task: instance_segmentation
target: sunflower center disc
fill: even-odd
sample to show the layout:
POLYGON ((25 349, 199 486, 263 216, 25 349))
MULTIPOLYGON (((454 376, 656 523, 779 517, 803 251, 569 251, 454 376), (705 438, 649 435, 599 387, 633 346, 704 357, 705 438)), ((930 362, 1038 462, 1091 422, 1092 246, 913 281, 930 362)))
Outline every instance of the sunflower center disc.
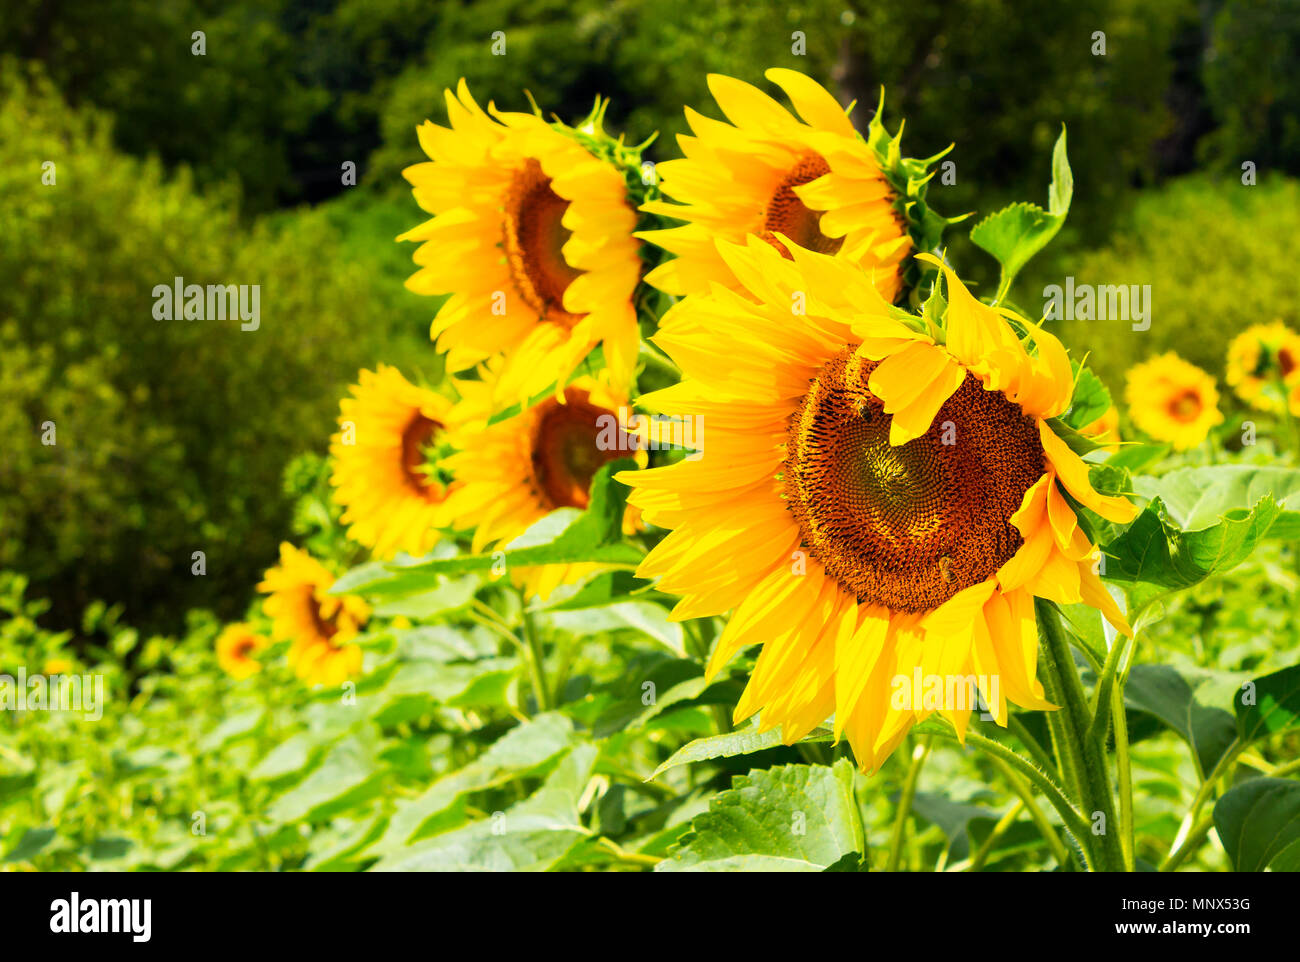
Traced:
POLYGON ((543 402, 534 430, 532 441, 532 464, 539 491, 551 509, 566 507, 584 509, 589 505, 591 480, 602 465, 623 456, 630 447, 626 445, 603 451, 599 441, 602 435, 602 417, 614 417, 613 413, 589 401, 587 392, 571 388, 565 391, 566 403, 560 404, 552 397, 543 402))
POLYGON ((888 445, 891 417, 866 386, 876 363, 856 356, 848 346, 819 370, 801 407, 791 419, 784 472, 785 498, 801 529, 803 546, 841 585, 860 600, 900 611, 921 612, 936 608, 959 591, 987 579, 1019 549, 1023 538, 1008 519, 1021 505, 1025 493, 1043 474, 1044 454, 1034 422, 999 392, 988 391, 971 374, 940 409, 926 435, 898 447, 888 445))
POLYGON ((1186 390, 1172 399, 1169 404, 1169 412, 1171 417, 1179 422, 1188 423, 1195 421, 1200 414, 1203 406, 1200 396, 1196 391, 1186 390))
POLYGON ((561 250, 572 234, 561 222, 570 204, 551 189, 551 179, 544 174, 538 160, 530 158, 515 174, 504 205, 503 242, 514 283, 520 295, 543 319, 571 326, 581 318, 563 309, 563 296, 570 283, 582 273, 567 263, 561 250))
POLYGON ((809 183, 830 172, 828 163, 820 155, 810 154, 801 158, 781 181, 768 203, 760 236, 789 260, 790 253, 775 235, 781 233, 802 247, 824 254, 836 254, 842 245, 843 238, 829 238, 820 231, 821 213, 808 209, 794 192, 794 188, 809 183))
POLYGON ((432 476, 424 470, 427 459, 423 449, 442 428, 441 424, 417 412, 403 432, 401 441, 402 447, 402 469, 407 482, 416 492, 432 501, 437 500, 441 493, 432 476))

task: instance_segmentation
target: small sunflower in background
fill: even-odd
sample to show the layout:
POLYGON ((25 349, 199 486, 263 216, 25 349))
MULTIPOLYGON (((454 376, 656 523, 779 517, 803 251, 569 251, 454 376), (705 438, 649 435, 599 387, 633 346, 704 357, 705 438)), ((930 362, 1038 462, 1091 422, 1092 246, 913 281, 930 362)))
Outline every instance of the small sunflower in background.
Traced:
POLYGON ((1066 497, 1117 523, 1136 516, 1131 502, 1093 489, 1087 466, 1049 426, 1071 403, 1074 381, 1067 353, 1055 336, 1021 318, 1035 351, 1029 351, 1000 311, 981 304, 947 268, 947 318, 940 329, 899 315, 851 262, 796 248, 792 260, 755 237, 744 246, 719 243, 719 249, 752 300, 723 291, 687 298, 672 308, 685 323, 664 325, 655 339, 684 369, 682 383, 641 398, 655 410, 700 417, 708 427, 700 458, 621 475, 648 522, 672 529, 636 572, 681 597, 674 619, 732 613, 707 667, 711 679, 743 648, 763 646, 735 713, 736 721, 760 712, 762 730, 779 727, 790 745, 833 716, 836 737, 847 737, 864 772, 877 769, 912 727, 938 709, 964 738, 970 707, 895 703, 897 678, 983 676, 990 714, 1005 726, 1008 700, 1031 710, 1052 708, 1036 675, 1038 640, 1034 598, 1091 605, 1126 635, 1131 627, 1092 569, 1098 554, 1066 497), (791 324, 790 294, 805 291, 808 314, 791 324))
POLYGON ((1097 419, 1078 429, 1079 433, 1093 440, 1109 453, 1116 453, 1122 440, 1119 429, 1119 412, 1116 405, 1111 404, 1107 410, 1097 419))
POLYGON ((1223 416, 1218 407, 1219 396, 1213 377, 1200 368, 1182 359, 1175 352, 1168 352, 1136 365, 1127 372, 1126 399, 1132 421, 1138 428, 1156 440, 1170 443, 1175 450, 1183 451, 1196 447, 1204 441, 1213 427, 1223 422, 1223 416))
POLYGON ((634 296, 643 270, 636 230, 640 197, 629 195, 641 185, 639 150, 610 139, 601 129, 604 102, 577 129, 545 122, 537 115, 479 108, 462 79, 455 94, 446 91, 449 128, 426 122, 417 129, 420 143, 430 160, 404 170, 416 200, 433 218, 397 238, 421 242, 413 257, 420 268, 405 285, 417 294, 451 294, 434 319, 431 334, 452 371, 461 371, 500 353, 507 358, 497 382, 501 407, 534 396, 558 380, 562 382, 598 343, 616 388, 629 389, 640 345, 634 296))
POLYGON ((898 137, 887 137, 878 110, 865 141, 857 134, 844 109, 829 92, 807 76, 792 70, 773 68, 764 75, 786 92, 799 118, 751 84, 715 73, 707 78, 710 90, 729 123, 710 119, 687 107, 686 116, 694 135, 678 138, 684 157, 657 165, 661 191, 677 203, 652 201, 643 206, 647 212, 687 221, 683 226, 637 234, 677 256, 651 271, 646 281, 673 295, 706 293, 713 283, 744 289, 716 247, 717 239, 742 243, 748 235, 759 237, 788 258, 787 242, 843 259, 864 270, 887 301, 896 302, 905 289, 914 285, 920 269, 908 255, 937 246, 946 221, 927 207, 924 198, 928 165, 938 158, 921 161, 901 158, 898 137))
POLYGON ((237 623, 226 626, 217 638, 215 647, 218 663, 221 669, 238 682, 261 671, 263 665, 254 655, 268 647, 267 640, 244 623, 237 623))
POLYGON ((306 552, 287 543, 281 543, 279 563, 267 571, 257 590, 270 595, 263 603, 263 611, 272 621, 272 634, 275 639, 290 641, 288 661, 297 676, 309 685, 337 685, 361 671, 362 655, 360 647, 350 642, 369 618, 369 608, 361 598, 349 595, 337 596, 328 593, 336 577, 319 561, 306 552))
POLYGON ((335 490, 334 500, 344 508, 341 521, 349 527, 349 538, 371 549, 376 558, 388 559, 403 551, 415 556, 427 555, 439 538, 442 506, 448 491, 448 480, 431 458, 431 451, 443 440, 449 421, 452 400, 430 389, 412 385, 395 367, 379 364, 375 371, 363 370, 349 397, 340 401, 339 432, 331 438, 330 451, 333 463, 331 482, 335 490))
MULTIPOLYGON (((629 457, 644 466, 646 440, 627 428, 628 398, 610 388, 606 378, 583 376, 566 386, 560 399, 552 396, 514 416, 489 425, 483 417, 472 420, 467 415, 455 439, 457 451, 445 462, 458 481, 445 503, 447 524, 458 529, 473 528, 472 551, 479 553, 517 538, 538 521, 560 508, 587 509, 592 480, 604 463, 629 457)), ((518 569, 515 580, 530 597, 546 599, 557 586, 580 580, 601 567, 597 564, 558 564, 518 569)), ((484 381, 458 381, 465 409, 480 413, 487 409, 486 399, 493 394, 492 371, 486 371, 484 381)), ((629 510, 624 519, 625 530, 636 524, 637 511, 629 510)))
POLYGON ((1251 325, 1229 344, 1226 369, 1226 381, 1243 401, 1259 410, 1280 413, 1286 400, 1292 414, 1300 415, 1300 406, 1292 398, 1300 397, 1300 335, 1278 320, 1268 324, 1251 325))

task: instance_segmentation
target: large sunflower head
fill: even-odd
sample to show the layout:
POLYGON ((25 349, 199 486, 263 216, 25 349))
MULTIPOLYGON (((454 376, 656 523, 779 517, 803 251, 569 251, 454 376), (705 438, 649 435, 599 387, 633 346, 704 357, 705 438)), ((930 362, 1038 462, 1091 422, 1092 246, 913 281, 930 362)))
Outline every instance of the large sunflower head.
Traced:
POLYGON ((1171 351, 1136 365, 1127 372, 1126 398, 1133 423, 1152 438, 1169 443, 1177 450, 1187 450, 1196 447, 1204 441, 1213 427, 1223 422, 1223 416, 1218 407, 1219 396, 1212 376, 1171 351))
MULTIPOLYGON (((1286 396, 1292 393, 1292 386, 1300 383, 1300 335, 1279 321, 1268 324, 1253 325, 1237 336, 1230 344, 1227 357, 1226 381, 1243 401, 1261 410, 1280 412, 1286 396)), ((1300 414, 1300 409, 1291 412, 1300 414)))
POLYGON ((929 161, 902 158, 898 138, 887 135, 878 110, 864 141, 834 97, 814 81, 797 71, 776 68, 766 71, 767 78, 787 92, 798 118, 754 86, 726 76, 709 75, 709 88, 729 123, 712 120, 688 108, 686 113, 693 135, 679 138, 684 158, 659 164, 660 190, 679 204, 653 201, 645 204, 646 211, 686 221, 683 226, 638 234, 677 256, 648 274, 647 281, 675 295, 706 292, 713 282, 742 288, 716 247, 717 238, 742 243, 747 236, 757 236, 788 258, 790 244, 842 258, 865 271, 888 302, 915 286, 920 271, 911 254, 936 247, 946 222, 925 203, 929 161))
POLYGON ((684 381, 643 399, 663 411, 700 417, 709 429, 700 458, 623 475, 647 521, 672 529, 637 571, 682 598, 673 615, 685 618, 734 612, 709 661, 712 676, 743 648, 763 646, 736 713, 737 720, 761 711, 761 723, 792 743, 833 715, 836 734, 846 736, 864 770, 875 770, 913 725, 939 710, 963 736, 977 687, 996 721, 1006 724, 1008 700, 1027 708, 1049 708, 1036 677, 1037 635, 1032 598, 1091 604, 1125 633, 1130 627, 1093 570, 1098 555, 1076 506, 1122 523, 1136 514, 1128 500, 1095 491, 1086 465, 1055 431, 1050 420, 1069 408, 1074 384, 1067 353, 1055 337, 1020 317, 1013 328, 1006 313, 979 303, 949 270, 946 307, 936 298, 923 320, 892 309, 855 265, 827 255, 794 249, 792 261, 757 237, 745 245, 718 245, 745 290, 689 297, 673 308, 686 322, 664 326, 656 340, 679 362, 684 381), (949 697, 936 702, 911 689, 913 679, 936 680, 949 697), (794 291, 806 294, 806 316, 790 317, 794 291))
POLYGON ((418 130, 420 144, 431 160, 404 170, 418 204, 434 217, 398 238, 422 242, 413 257, 420 268, 406 283, 419 294, 451 294, 435 317, 431 333, 454 371, 462 370, 500 353, 507 357, 497 386, 510 403, 535 394, 568 375, 596 344, 603 344, 605 363, 616 385, 626 389, 632 377, 639 343, 634 297, 642 267, 635 231, 639 199, 629 193, 641 179, 628 176, 639 164, 639 150, 609 139, 600 128, 602 105, 578 129, 547 123, 534 114, 481 110, 462 79, 455 94, 447 90, 448 128, 426 121, 418 130))
POLYGON ((437 541, 442 505, 448 490, 448 477, 438 469, 435 451, 447 430, 452 401, 436 392, 409 383, 396 368, 380 364, 375 371, 361 370, 358 384, 350 388, 352 396, 340 401, 339 432, 331 438, 330 451, 333 462, 331 481, 352 539, 370 548, 377 557, 390 558, 401 550, 417 556, 426 554, 437 541))
POLYGON ((242 680, 262 670, 262 664, 255 656, 268 645, 265 638, 252 630, 250 626, 243 622, 226 626, 216 640, 216 653, 219 666, 229 675, 237 681, 242 680))
MULTIPOLYGON (((628 397, 611 389, 605 378, 579 377, 567 386, 559 397, 550 396, 516 415, 489 425, 485 418, 466 415, 453 441, 458 450, 445 463, 457 479, 457 487, 446 500, 447 524, 461 529, 474 528, 472 549, 476 552, 513 540, 542 518, 561 508, 585 509, 590 502, 591 482, 603 464, 626 457, 645 464, 644 442, 627 427, 628 397)), ((594 570, 594 565, 550 565, 517 572, 529 595, 546 598, 557 585, 572 582, 594 570)), ((485 409, 482 397, 491 394, 492 371, 486 370, 484 381, 460 381, 459 386, 466 409, 480 415, 485 409)))
POLYGON ((336 578, 323 564, 306 552, 287 543, 282 543, 279 563, 268 570, 257 589, 270 595, 263 603, 263 611, 272 621, 273 638, 290 641, 288 661, 298 677, 308 684, 337 685, 361 671, 362 650, 351 642, 369 618, 369 608, 361 598, 349 595, 337 596, 328 593, 336 578))

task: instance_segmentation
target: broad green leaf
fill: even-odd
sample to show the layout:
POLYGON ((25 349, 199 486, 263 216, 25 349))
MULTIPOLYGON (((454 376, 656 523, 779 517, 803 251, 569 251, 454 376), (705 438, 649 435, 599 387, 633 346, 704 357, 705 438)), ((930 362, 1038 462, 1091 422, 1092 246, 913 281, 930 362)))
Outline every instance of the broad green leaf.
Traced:
POLYGON ((300 732, 274 747, 248 774, 248 778, 253 781, 273 781, 302 771, 316 758, 321 746, 320 739, 309 732, 300 732))
POLYGON ((229 742, 246 736, 254 732, 264 719, 265 713, 263 708, 257 707, 240 712, 227 718, 198 742, 200 751, 209 752, 218 750, 229 742))
POLYGON ((1064 126, 1054 148, 1052 161, 1053 179, 1049 189, 1049 209, 1045 211, 1037 205, 1025 202, 1015 203, 987 217, 970 231, 970 240, 996 258, 1002 267, 997 299, 1001 300, 1009 290, 1015 277, 1028 261, 1046 246, 1063 225, 1072 200, 1073 180, 1066 152, 1066 134, 1064 126))
POLYGON ((1300 536, 1300 469, 1262 465, 1218 465, 1183 468, 1158 477, 1137 476, 1133 479, 1135 492, 1142 497, 1161 500, 1175 524, 1188 531, 1213 527, 1224 516, 1236 510, 1248 509, 1270 497, 1280 512, 1266 535, 1275 539, 1290 539, 1300 536))
POLYGON ((386 773, 368 747, 355 737, 350 737, 334 745, 322 763, 299 784, 275 800, 268 811, 268 816, 273 822, 284 823, 300 821, 318 822, 372 798, 380 792, 386 773))
POLYGON ((577 803, 588 781, 598 752, 594 745, 581 744, 569 749, 535 795, 507 809, 462 827, 416 843, 381 860, 372 870, 378 871, 544 871, 557 865, 573 847, 591 834, 580 822, 577 803))
MULTIPOLYGON (((681 748, 654 770, 647 780, 652 780, 664 772, 680 765, 720 758, 724 758, 750 754, 783 745, 780 726, 760 733, 758 723, 754 723, 735 731, 694 740, 681 748)), ((832 733, 825 729, 817 729, 801 741, 812 742, 829 741, 832 733)))
POLYGON ((573 726, 569 718, 557 713, 546 713, 510 730, 493 744, 476 760, 434 782, 422 795, 399 807, 382 838, 370 850, 371 854, 387 854, 424 837, 445 826, 438 818, 467 793, 484 790, 539 771, 573 743, 573 726))
POLYGON ((1237 735, 1237 728, 1231 715, 1223 709, 1204 706, 1197 701, 1193 687, 1171 666, 1141 664, 1133 667, 1125 689, 1126 706, 1157 718, 1180 735, 1193 750, 1199 775, 1203 778, 1209 774, 1237 735))
POLYGON ((846 854, 865 852, 860 816, 853 789, 853 766, 843 758, 832 767, 816 765, 789 765, 754 771, 734 779, 732 787, 712 798, 709 811, 696 817, 688 832, 665 860, 655 867, 657 871, 822 871, 840 862, 846 854))
POLYGON ((971 832, 973 823, 983 822, 990 826, 998 822, 999 816, 990 809, 968 803, 956 802, 941 794, 917 791, 913 800, 912 811, 922 819, 940 828, 948 840, 950 861, 959 861, 971 855, 971 832))
POLYGON ((1120 536, 1106 544, 1103 576, 1111 581, 1128 583, 1133 609, 1140 609, 1162 594, 1192 586, 1212 575, 1227 572, 1249 556, 1266 536, 1280 512, 1270 495, 1265 495, 1252 506, 1231 508, 1217 522, 1195 530, 1184 530, 1173 520, 1160 497, 1153 499, 1136 519, 1120 536))
POLYGON ((1238 784, 1223 795, 1214 806, 1213 817, 1220 838, 1236 871, 1261 871, 1270 867, 1275 871, 1300 871, 1300 781, 1261 777, 1238 784))
POLYGON ((1072 428, 1079 430, 1091 424, 1103 415, 1111 406, 1111 394, 1098 377, 1087 366, 1076 366, 1076 382, 1069 409, 1062 419, 1072 428))
POLYGON ((625 601, 599 608, 586 608, 576 611, 561 610, 538 613, 557 630, 580 637, 585 637, 608 632, 633 630, 657 642, 678 657, 685 655, 685 639, 683 625, 670 619, 668 610, 661 605, 648 601, 625 601))
POLYGON ((626 601, 630 596, 644 591, 649 582, 636 578, 631 571, 619 570, 600 574, 571 591, 566 591, 564 586, 556 590, 544 608, 549 611, 566 611, 605 606, 626 601))
POLYGON ((1300 664, 1253 680, 1240 692, 1235 700, 1238 730, 1243 741, 1249 742, 1265 736, 1297 727, 1300 723, 1300 664))
POLYGON ((57 832, 53 827, 42 827, 27 830, 16 846, 5 857, 4 862, 18 862, 29 861, 41 852, 56 838, 57 832))

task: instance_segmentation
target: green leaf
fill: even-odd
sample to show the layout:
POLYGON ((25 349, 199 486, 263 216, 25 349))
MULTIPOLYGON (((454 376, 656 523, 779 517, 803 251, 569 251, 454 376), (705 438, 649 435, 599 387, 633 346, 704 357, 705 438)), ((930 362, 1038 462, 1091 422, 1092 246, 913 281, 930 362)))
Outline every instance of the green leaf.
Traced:
POLYGON ((1248 780, 1230 789, 1215 804, 1213 814, 1216 829, 1236 871, 1261 871, 1270 867, 1275 871, 1300 871, 1300 781, 1261 777, 1248 780))
POLYGON ((1133 667, 1125 689, 1125 702, 1128 707, 1153 716, 1178 733, 1193 750, 1198 772, 1202 778, 1208 775, 1237 736, 1237 727, 1228 711, 1202 705, 1195 698, 1194 688, 1171 666, 1141 664, 1133 667))
POLYGON ((267 814, 274 823, 285 823, 300 821, 319 822, 379 795, 386 772, 368 748, 358 738, 347 738, 334 746, 320 765, 300 783, 273 803, 267 814))
POLYGON ((980 821, 994 826, 1000 817, 989 809, 967 803, 956 802, 941 794, 917 791, 913 800, 912 811, 922 819, 940 828, 948 840, 950 861, 959 861, 968 857, 971 849, 972 827, 980 821))
POLYGON ((227 718, 199 741, 199 751, 210 752, 221 748, 228 743, 251 734, 257 729, 263 720, 265 713, 263 708, 259 707, 237 713, 227 718))
POLYGON ((1300 469, 1262 465, 1218 465, 1182 468, 1159 477, 1138 476, 1133 479, 1135 493, 1146 498, 1159 498, 1165 506, 1171 519, 1180 527, 1187 530, 1203 529, 1217 524, 1220 518, 1233 512, 1253 507, 1266 499, 1271 499, 1280 511, 1266 535, 1273 539, 1292 539, 1300 535, 1300 469))
POLYGON ((1269 735, 1295 728, 1300 724, 1300 664, 1252 680, 1235 700, 1238 733, 1245 743, 1269 735))
POLYGON ((860 815, 853 791, 853 767, 843 758, 833 766, 789 765, 754 771, 734 779, 732 787, 712 798, 709 811, 694 818, 691 829, 663 862, 656 866, 656 871, 822 871, 841 862, 845 855, 864 852, 860 815))
POLYGON ((380 861, 372 870, 378 871, 544 871, 558 865, 573 847, 591 835, 579 820, 578 802, 591 774, 598 750, 591 744, 581 744, 569 749, 535 795, 503 811, 465 826, 419 842, 380 861))
POLYGON ((1046 246, 1063 225, 1072 200, 1073 180, 1066 152, 1066 134, 1064 126, 1053 150, 1053 179, 1049 189, 1049 208, 1046 212, 1039 206, 1025 202, 1015 203, 987 217, 970 231, 970 240, 996 258, 1003 268, 996 299, 1000 302, 1009 290, 1015 277, 1028 261, 1046 246))
MULTIPOLYGON (((681 748, 655 769, 646 781, 652 780, 667 770, 681 765, 714 759, 750 754, 783 745, 780 726, 764 732, 757 730, 759 726, 755 723, 735 731, 694 740, 681 748)), ((830 741, 832 733, 825 729, 818 729, 801 741, 810 742, 830 741)))
POLYGON ((1280 512, 1272 498, 1266 495, 1249 509, 1235 508, 1228 511, 1215 523, 1197 530, 1182 530, 1172 519, 1161 498, 1155 498, 1119 537, 1105 545, 1104 578, 1113 581, 1130 583, 1131 608, 1139 610, 1163 594, 1192 586, 1212 575, 1225 573, 1247 558, 1266 536, 1280 512))
POLYGON ((10 862, 18 862, 29 861, 43 850, 56 836, 56 829, 49 827, 28 829, 13 850, 9 852, 3 861, 10 862))
POLYGON ((1098 419, 1110 408, 1112 401, 1110 392, 1091 370, 1085 366, 1076 366, 1077 376, 1070 408, 1063 418, 1066 424, 1077 430, 1084 428, 1098 419))
POLYGON ((507 732, 473 762, 438 779, 420 796, 399 807, 382 838, 372 848, 370 854, 385 855, 446 828, 448 819, 440 818, 466 794, 487 789, 542 770, 573 743, 573 725, 567 717, 558 713, 544 713, 507 732))

